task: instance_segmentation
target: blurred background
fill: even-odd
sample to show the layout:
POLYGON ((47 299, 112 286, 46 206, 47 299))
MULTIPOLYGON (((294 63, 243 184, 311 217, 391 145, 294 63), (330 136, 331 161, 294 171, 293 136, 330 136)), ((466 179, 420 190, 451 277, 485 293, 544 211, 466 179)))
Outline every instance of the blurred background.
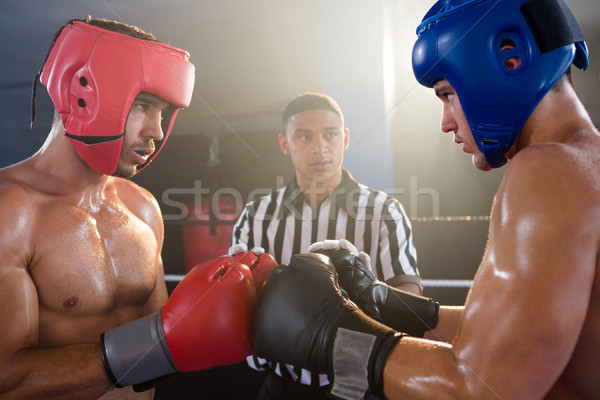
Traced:
MULTIPOLYGON (((308 91, 324 92, 338 100, 351 133, 344 165, 358 181, 391 194, 402 202, 412 222, 421 276, 430 282, 423 293, 445 304, 463 304, 469 285, 459 282, 459 287, 440 287, 433 280, 471 280, 482 257, 487 238, 488 218, 494 195, 506 167, 486 173, 473 169, 470 159, 439 128, 441 106, 431 91, 418 85, 411 71, 411 50, 416 38, 415 29, 434 0, 299 0, 282 2, 262 0, 129 0, 43 0, 3 1, 0 19, 0 168, 27 158, 39 148, 50 129, 53 109, 45 88, 38 86, 36 123, 30 131, 31 83, 47 53, 53 35, 67 20, 88 15, 130 23, 155 34, 159 40, 188 50, 196 67, 196 83, 191 106, 179 114, 167 144, 152 165, 133 179, 151 191, 160 203, 165 220, 164 262, 170 290, 198 257, 228 246, 232 222, 246 201, 287 183, 294 176, 290 161, 280 152, 277 140, 283 108, 297 94, 308 91), (211 202, 219 217, 211 235, 207 207, 211 202), (207 200, 206 189, 216 196, 207 200), (201 210, 200 216, 189 216, 195 210, 201 210)), ((178 378, 162 386, 160 393, 164 398, 198 398, 197 393, 210 393, 209 398, 250 398, 260 376, 241 365, 178 378), (234 379, 240 384, 222 384, 234 379)), ((600 2, 596 0, 565 0, 579 21, 590 48, 590 68, 587 72, 573 71, 576 89, 597 126, 600 120, 600 2)))

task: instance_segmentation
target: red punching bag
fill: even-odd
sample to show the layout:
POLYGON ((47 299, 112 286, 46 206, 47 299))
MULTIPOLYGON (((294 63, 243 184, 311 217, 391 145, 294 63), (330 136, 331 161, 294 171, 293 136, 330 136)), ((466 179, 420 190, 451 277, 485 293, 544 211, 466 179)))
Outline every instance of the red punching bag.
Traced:
POLYGON ((218 156, 219 148, 218 139, 214 138, 210 148, 210 158, 207 164, 207 173, 202 183, 203 187, 208 187, 209 193, 203 195, 193 203, 188 206, 188 212, 182 227, 182 239, 185 272, 187 272, 200 262, 226 254, 231 244, 233 227, 243 207, 243 203, 239 193, 227 187, 227 180, 218 156))

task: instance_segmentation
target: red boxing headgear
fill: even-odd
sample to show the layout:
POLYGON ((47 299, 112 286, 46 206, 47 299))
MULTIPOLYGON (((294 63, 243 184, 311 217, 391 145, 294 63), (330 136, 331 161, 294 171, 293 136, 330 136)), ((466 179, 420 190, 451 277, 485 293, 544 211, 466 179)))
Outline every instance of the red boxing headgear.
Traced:
POLYGON ((139 167, 138 171, 145 167, 157 154, 168 137, 178 110, 189 106, 193 90, 195 70, 186 51, 158 42, 138 39, 128 35, 104 29, 78 21, 65 26, 58 36, 42 68, 40 80, 47 90, 64 124, 65 135, 74 145, 79 155, 95 172, 112 175, 117 169, 128 114, 135 98, 141 92, 148 92, 161 98, 177 107, 171 117, 163 139, 146 163, 139 167))

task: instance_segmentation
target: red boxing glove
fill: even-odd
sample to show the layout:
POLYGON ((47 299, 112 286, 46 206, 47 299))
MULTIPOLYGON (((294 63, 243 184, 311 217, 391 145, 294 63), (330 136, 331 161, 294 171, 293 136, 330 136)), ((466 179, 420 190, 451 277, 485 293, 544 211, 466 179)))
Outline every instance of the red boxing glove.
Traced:
POLYGON ((102 335, 102 356, 108 375, 118 387, 143 383, 179 371, 183 372, 209 369, 213 367, 241 362, 251 353, 252 324, 257 298, 253 277, 249 267, 233 257, 225 256, 203 262, 192 269, 174 290, 165 306, 156 313, 109 331, 102 335))
POLYGON ((258 251, 254 249, 251 251, 246 251, 235 255, 234 258, 239 261, 239 262, 248 266, 252 272, 257 295, 259 295, 262 288, 267 277, 273 268, 280 264, 268 253, 258 251))
POLYGON ((162 310, 162 318, 163 328, 169 350, 178 370, 183 371, 205 370, 213 367, 241 362, 251 351, 252 322, 257 299, 253 278, 248 266, 231 257, 220 257, 199 264, 189 272, 172 293, 169 300, 162 310))

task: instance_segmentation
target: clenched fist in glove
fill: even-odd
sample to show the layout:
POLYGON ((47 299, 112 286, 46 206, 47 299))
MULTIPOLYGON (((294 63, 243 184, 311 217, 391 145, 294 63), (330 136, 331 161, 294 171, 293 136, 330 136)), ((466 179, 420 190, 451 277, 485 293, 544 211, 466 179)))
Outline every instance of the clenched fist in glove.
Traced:
POLYGON ((345 297, 338 286, 336 269, 325 255, 311 253, 292 256, 289 266, 282 265, 275 268, 268 277, 258 301, 254 324, 254 354, 260 357, 301 367, 317 373, 328 374, 332 383, 330 390, 333 395, 343 399, 361 399, 368 392, 381 395, 383 387, 383 368, 390 351, 403 335, 370 318, 345 297))
POLYGON ((229 254, 235 258, 240 262, 248 266, 252 272, 257 294, 259 294, 266 279, 272 269, 278 265, 277 261, 261 247, 254 247, 251 251, 247 251, 247 245, 240 243, 230 247, 229 254))
POLYGON ((247 252, 231 256, 220 257, 203 262, 192 269, 178 285, 163 308, 155 313, 106 332, 102 336, 101 343, 103 359, 108 375, 117 387, 142 384, 172 373, 203 370, 218 366, 242 362, 251 352, 252 326, 257 296, 253 272, 259 270, 261 275, 278 264, 268 255, 258 255, 247 252))
POLYGON ((353 245, 345 239, 340 240, 329 240, 322 242, 316 242, 309 247, 309 251, 324 254, 330 258, 338 273, 340 285, 349 297, 353 301, 369 316, 386 325, 413 336, 423 337, 424 332, 436 328, 439 317, 439 304, 431 299, 405 292, 390 286, 378 280, 371 272, 369 266, 369 257, 364 253, 359 253, 353 245))

